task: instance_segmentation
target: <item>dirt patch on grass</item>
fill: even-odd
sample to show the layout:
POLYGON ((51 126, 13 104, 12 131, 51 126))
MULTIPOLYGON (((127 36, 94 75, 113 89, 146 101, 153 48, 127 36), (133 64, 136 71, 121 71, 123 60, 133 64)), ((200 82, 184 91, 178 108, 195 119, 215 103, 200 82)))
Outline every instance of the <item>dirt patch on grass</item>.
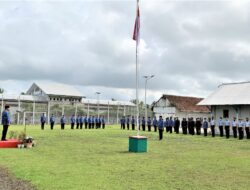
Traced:
POLYGON ((11 173, 7 170, 3 168, 0 168, 0 190, 35 190, 35 189, 29 182, 15 178, 11 173))

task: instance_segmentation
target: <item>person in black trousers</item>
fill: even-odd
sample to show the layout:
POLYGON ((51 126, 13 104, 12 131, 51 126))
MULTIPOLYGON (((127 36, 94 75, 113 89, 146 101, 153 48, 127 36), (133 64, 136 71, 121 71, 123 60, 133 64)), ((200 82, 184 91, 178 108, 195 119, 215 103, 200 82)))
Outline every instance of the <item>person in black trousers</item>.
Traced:
POLYGON ((148 132, 151 132, 151 122, 152 124, 151 119, 149 116, 147 120, 148 132))
POLYGON ((237 138, 237 131, 238 121, 237 123, 235 116, 232 123, 232 126, 234 138, 237 138))
POLYGON ((53 114, 52 114, 50 118, 50 125, 52 131, 54 126, 55 120, 55 118, 53 114))
POLYGON ((144 116, 143 115, 142 122, 142 130, 145 131, 146 125, 146 120, 144 116))
POLYGON ((11 119, 10 120, 10 115, 9 108, 11 108, 7 105, 6 104, 5 109, 2 114, 2 123, 3 127, 2 136, 1 140, 4 141, 6 141, 6 137, 10 123, 11 119))
POLYGON ((162 140, 163 138, 164 124, 164 120, 163 122, 162 116, 159 117, 158 126, 159 136, 159 140, 162 140))
POLYGON ((135 130, 135 119, 133 115, 131 120, 132 130, 135 130))
POLYGON ((66 121, 66 119, 64 115, 63 114, 60 121, 61 125, 61 130, 64 130, 66 121))
POLYGON ((218 122, 219 129, 220 133, 220 137, 223 137, 224 136, 224 132, 222 131, 224 131, 223 127, 224 125, 224 123, 221 116, 218 122))
POLYGON ((249 118, 246 118, 245 126, 245 130, 247 138, 248 139, 250 139, 250 125, 249 118))
POLYGON ((40 119, 41 123, 41 129, 44 130, 44 128, 46 120, 45 114, 43 113, 40 119))
POLYGON ((130 126, 130 117, 128 115, 126 121, 127 126, 127 130, 129 130, 130 126))
POLYGON ((174 123, 175 133, 178 134, 179 134, 180 121, 177 116, 174 123))
POLYGON ((154 132, 157 132, 157 125, 158 121, 157 120, 155 116, 153 120, 154 132))
POLYGON ((204 136, 207 136, 208 123, 206 119, 205 117, 202 125, 204 132, 204 136))
POLYGON ((210 123, 211 129, 212 137, 215 137, 215 122, 214 117, 212 117, 210 123))
POLYGON ((239 136, 239 140, 242 140, 244 137, 244 133, 243 129, 245 125, 245 123, 241 120, 243 119, 239 119, 238 130, 239 136))
POLYGON ((187 122, 186 118, 183 118, 182 123, 181 121, 181 125, 183 133, 184 134, 186 135, 187 133, 187 122))
POLYGON ((192 117, 191 117, 190 121, 190 125, 191 135, 195 135, 194 126, 195 128, 195 123, 192 117))
POLYGON ((228 118, 226 118, 225 123, 225 128, 226 138, 229 138, 230 136, 230 122, 228 118))
POLYGON ((201 119, 200 118, 196 118, 195 126, 196 130, 196 134, 199 135, 201 135, 201 125, 202 127, 201 119))

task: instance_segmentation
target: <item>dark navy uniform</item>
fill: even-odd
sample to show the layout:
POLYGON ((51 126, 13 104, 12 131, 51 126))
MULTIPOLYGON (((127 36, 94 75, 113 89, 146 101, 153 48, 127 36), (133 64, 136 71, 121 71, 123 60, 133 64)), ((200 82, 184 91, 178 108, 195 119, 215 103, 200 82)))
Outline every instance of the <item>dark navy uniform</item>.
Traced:
POLYGON ((204 136, 207 136, 208 123, 206 119, 205 117, 202 125, 204 132, 204 136))
POLYGON ((247 138, 248 139, 250 139, 250 123, 248 118, 246 118, 245 126, 245 130, 247 138))
POLYGON ((75 116, 73 114, 70 120, 71 120, 71 129, 74 129, 75 121, 75 116))
POLYGON ((176 135, 177 134, 179 134, 180 120, 179 121, 178 116, 175 120, 174 125, 176 135))
POLYGON ((65 116, 63 115, 60 120, 61 125, 61 129, 64 130, 65 126, 66 120, 65 116))
POLYGON ((144 116, 142 119, 142 130, 145 131, 146 121, 144 116))
POLYGON ((129 130, 130 126, 130 119, 131 118, 127 117, 126 122, 127 126, 127 130, 129 130))
POLYGON ((41 129, 44 130, 44 126, 46 121, 46 118, 44 114, 43 113, 40 119, 41 125, 41 129))
POLYGON ((181 125, 183 133, 184 134, 186 135, 187 133, 187 126, 188 124, 186 118, 183 118, 181 125))
POLYGON ((151 122, 152 124, 151 119, 149 116, 147 120, 148 131, 150 132, 151 130, 151 122))
POLYGON ((131 120, 132 130, 135 130, 135 119, 133 115, 131 120))
POLYGON ((164 120, 163 122, 162 116, 159 117, 158 126, 159 136, 159 140, 162 140, 163 138, 164 124, 164 120))
POLYGON ((157 132, 157 125, 158 121, 157 120, 155 116, 153 120, 154 132, 157 132))
POLYGON ((3 127, 2 136, 1 140, 4 141, 6 141, 6 137, 9 125, 10 125, 11 120, 9 110, 9 106, 5 106, 5 109, 2 114, 2 123, 3 127))
POLYGON ((88 119, 86 115, 84 118, 85 129, 89 128, 88 127, 88 119))
POLYGON ((50 125, 52 131, 55 123, 55 118, 53 114, 52 114, 50 118, 50 125))
MULTIPOLYGON (((197 118, 195 123, 196 133, 198 135, 202 134, 201 133, 201 128, 202 124, 200 119, 198 118, 197 118)), ((204 128, 203 127, 203 129, 204 129, 204 128)))
POLYGON ((102 129, 105 129, 105 122, 104 115, 101 119, 102 129))

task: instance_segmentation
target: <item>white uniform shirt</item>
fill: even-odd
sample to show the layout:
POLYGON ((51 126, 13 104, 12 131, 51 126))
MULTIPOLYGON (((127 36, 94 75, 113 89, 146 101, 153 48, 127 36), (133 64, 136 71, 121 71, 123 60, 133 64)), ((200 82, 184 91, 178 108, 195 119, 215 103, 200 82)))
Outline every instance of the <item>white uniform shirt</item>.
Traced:
POLYGON ((238 125, 237 121, 233 121, 232 123, 232 127, 237 127, 237 123, 238 125))
POLYGON ((215 120, 214 119, 210 121, 210 125, 213 126, 215 125, 215 120))
POLYGON ((241 121, 239 123, 239 128, 244 128, 245 126, 245 122, 241 121))
POLYGON ((218 122, 218 126, 223 126, 224 123, 222 119, 221 118, 218 122))
POLYGON ((248 121, 245 122, 245 127, 250 127, 250 122, 248 121))
POLYGON ((225 121, 225 126, 230 126, 230 121, 228 120, 225 121))

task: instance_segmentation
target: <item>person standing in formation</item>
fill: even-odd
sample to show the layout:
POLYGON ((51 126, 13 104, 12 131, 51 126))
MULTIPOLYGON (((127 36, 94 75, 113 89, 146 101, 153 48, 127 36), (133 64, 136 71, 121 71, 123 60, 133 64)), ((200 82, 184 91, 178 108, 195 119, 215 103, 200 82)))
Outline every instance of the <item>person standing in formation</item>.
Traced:
POLYGON ((249 118, 246 118, 245 127, 245 128, 247 139, 250 139, 250 125, 249 118))
POLYGON ((237 131, 238 121, 237 123, 235 116, 232 123, 232 126, 234 138, 237 138, 237 131))
POLYGON ((80 129, 83 129, 84 118, 82 114, 79 119, 80 127, 80 129))
POLYGON ((50 127, 52 131, 54 126, 55 120, 55 118, 53 114, 52 114, 50 118, 50 127))
POLYGON ((10 113, 9 108, 11 108, 7 105, 6 104, 5 109, 2 113, 2 123, 3 127, 2 136, 1 140, 3 141, 7 141, 6 137, 10 123, 11 123, 10 113))
POLYGON ((44 113, 43 113, 40 119, 41 123, 41 129, 44 130, 44 128, 46 121, 46 117, 44 113))
POLYGON ((230 124, 231 124, 228 118, 226 118, 225 123, 225 128, 226 138, 229 138, 230 136, 230 124))
POLYGON ((142 122, 142 130, 145 131, 146 121, 144 116, 143 115, 142 122))
POLYGON ((149 116, 147 120, 148 131, 151 132, 151 118, 149 116))
POLYGON ((158 126, 159 136, 159 140, 162 140, 163 138, 164 124, 164 120, 163 122, 162 116, 159 117, 158 126))
POLYGON ((202 123, 200 118, 196 118, 195 126, 196 130, 196 134, 199 135, 201 135, 201 129, 202 123))
POLYGON ((172 130, 174 126, 174 122, 172 117, 171 116, 168 122, 169 122, 168 125, 170 134, 171 132, 172 134, 172 130))
POLYGON ((94 129, 95 125, 95 118, 96 117, 92 116, 91 121, 92 129, 94 129))
POLYGON ((184 136, 185 135, 187 134, 187 126, 188 124, 186 118, 183 118, 181 125, 183 132, 184 136))
POLYGON ((131 120, 132 130, 135 130, 135 119, 133 115, 131 120))
POLYGON ((206 119, 205 117, 202 125, 204 132, 204 136, 207 136, 208 123, 206 119))
POLYGON ((63 114, 60 120, 61 126, 61 130, 64 130, 65 127, 66 119, 64 115, 63 114))
POLYGON ((102 125, 102 129, 105 129, 105 120, 103 115, 101 121, 102 125))
POLYGON ((175 131, 176 132, 174 133, 179 134, 180 122, 180 121, 177 116, 174 123, 175 131))
POLYGON ((124 115, 121 120, 122 129, 125 130, 125 126, 126 120, 124 115))
POLYGON ((71 117, 70 122, 71 120, 71 129, 74 129, 75 121, 75 117, 74 113, 71 117))
POLYGON ((130 117, 128 115, 126 121, 127 126, 127 130, 129 130, 130 126, 130 117))
POLYGON ((76 129, 79 129, 80 121, 80 116, 78 115, 76 119, 76 129))
POLYGON ((92 120, 91 122, 91 116, 89 116, 88 119, 88 128, 91 129, 92 127, 92 123, 91 125, 92 120))
POLYGON ((157 132, 157 125, 158 121, 157 120, 155 116, 153 120, 154 132, 157 132))
POLYGON ((89 128, 88 127, 88 118, 86 114, 84 118, 85 129, 89 128))
POLYGON ((239 119, 238 130, 239 136, 239 140, 242 140, 244 137, 244 128, 245 124, 244 121, 241 120, 243 119, 239 119))
POLYGON ((220 137, 223 137, 224 136, 223 129, 224 123, 222 118, 221 116, 218 122, 219 129, 220 133, 220 137))
POLYGON ((210 123, 211 129, 212 137, 215 137, 215 122, 214 117, 212 117, 210 123))

